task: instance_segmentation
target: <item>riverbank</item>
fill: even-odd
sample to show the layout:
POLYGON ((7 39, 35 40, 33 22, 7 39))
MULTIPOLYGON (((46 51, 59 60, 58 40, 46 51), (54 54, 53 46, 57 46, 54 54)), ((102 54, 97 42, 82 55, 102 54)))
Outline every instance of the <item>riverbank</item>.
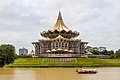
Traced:
POLYGON ((5 66, 5 67, 14 68, 19 68, 17 67, 22 68, 40 68, 55 67, 120 67, 120 59, 106 59, 90 58, 66 58, 68 59, 64 58, 20 58, 16 60, 15 61, 15 62, 11 64, 5 66))

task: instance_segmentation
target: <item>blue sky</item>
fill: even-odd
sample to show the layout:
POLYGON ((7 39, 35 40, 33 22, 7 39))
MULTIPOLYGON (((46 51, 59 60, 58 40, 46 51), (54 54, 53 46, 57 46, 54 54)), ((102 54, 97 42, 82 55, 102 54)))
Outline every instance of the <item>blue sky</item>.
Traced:
POLYGON ((119 6, 120 2, 119 0, 0 0, 0 44, 6 43, 9 44, 13 44, 16 48, 17 52, 19 48, 25 47, 29 49, 30 52, 34 48, 32 44, 30 43, 33 41, 38 41, 36 40, 43 38, 40 36, 40 32, 45 31, 52 28, 56 21, 60 5, 61 3, 61 10, 64 21, 67 26, 71 29, 80 32, 80 36, 78 38, 82 39, 83 41, 87 41, 90 43, 87 45, 96 46, 103 46, 107 47, 108 50, 116 50, 120 49, 120 4, 119 6))

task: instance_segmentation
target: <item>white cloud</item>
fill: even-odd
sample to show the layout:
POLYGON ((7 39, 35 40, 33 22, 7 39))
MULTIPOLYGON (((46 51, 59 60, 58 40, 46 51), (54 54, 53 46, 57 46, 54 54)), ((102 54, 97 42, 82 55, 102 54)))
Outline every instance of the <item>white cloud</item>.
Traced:
POLYGON ((81 38, 84 40, 89 41, 89 45, 98 46, 105 46, 109 49, 113 49, 116 50, 120 48, 120 37, 119 39, 120 32, 119 34, 120 26, 120 15, 120 1, 116 0, 69 0, 60 0, 62 1, 54 0, 0 0, 0 44, 5 43, 10 43, 16 46, 17 49, 23 47, 23 46, 29 48, 30 51, 33 47, 31 44, 31 41, 35 41, 42 37, 38 34, 44 30, 48 30, 49 29, 53 26, 56 21, 56 19, 58 14, 60 3, 61 5, 61 9, 64 20, 65 23, 73 30, 79 31, 82 34, 78 37, 81 38))

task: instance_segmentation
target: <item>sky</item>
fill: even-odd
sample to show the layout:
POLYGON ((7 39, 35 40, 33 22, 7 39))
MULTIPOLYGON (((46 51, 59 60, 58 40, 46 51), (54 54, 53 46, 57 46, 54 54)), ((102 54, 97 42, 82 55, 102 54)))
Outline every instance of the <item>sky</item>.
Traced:
POLYGON ((16 48, 17 54, 19 49, 24 47, 28 49, 29 49, 29 53, 34 48, 31 42, 38 41, 36 40, 43 38, 39 35, 42 31, 46 31, 50 29, 54 26, 55 23, 58 15, 59 10, 61 11, 63 18, 63 19, 65 23, 71 30, 80 32, 80 36, 76 38, 82 39, 84 41, 88 41, 90 46, 95 46, 99 47, 100 46, 107 47, 107 50, 116 50, 120 49, 120 0, 0 0, 0 44, 11 44, 15 46, 16 48))

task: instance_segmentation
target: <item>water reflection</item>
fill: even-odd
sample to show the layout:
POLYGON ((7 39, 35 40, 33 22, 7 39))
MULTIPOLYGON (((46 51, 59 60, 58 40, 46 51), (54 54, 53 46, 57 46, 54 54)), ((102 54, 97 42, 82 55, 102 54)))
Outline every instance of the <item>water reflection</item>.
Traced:
POLYGON ((76 68, 1 68, 0 71, 0 80, 106 80, 104 79, 113 80, 120 80, 120 68, 97 68, 98 72, 97 74, 78 74, 75 72, 76 68))

